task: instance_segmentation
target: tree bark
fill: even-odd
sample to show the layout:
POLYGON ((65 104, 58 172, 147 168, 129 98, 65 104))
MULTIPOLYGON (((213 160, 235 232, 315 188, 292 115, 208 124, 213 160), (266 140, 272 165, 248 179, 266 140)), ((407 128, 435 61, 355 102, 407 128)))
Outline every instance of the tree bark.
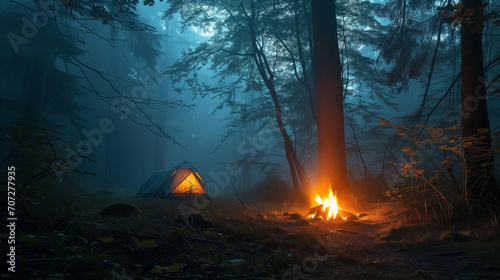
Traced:
POLYGON ((465 159, 466 167, 467 171, 466 176, 465 192, 468 200, 481 203, 496 203, 498 206, 499 191, 495 177, 491 138, 489 121, 486 98, 486 90, 483 82, 484 76, 483 60, 482 37, 482 31, 483 25, 479 18, 482 2, 481 0, 463 0, 463 11, 474 10, 475 12, 471 18, 472 22, 462 22, 461 27, 461 56, 462 60, 461 64, 462 82, 461 94, 462 120, 464 142, 475 139, 471 145, 464 145, 465 159), (482 131, 487 131, 478 135, 482 131))
POLYGON ((312 0, 312 18, 313 28, 314 60, 317 109, 318 151, 318 186, 322 188, 327 188, 330 182, 332 190, 336 191, 339 197, 346 196, 350 189, 347 177, 346 164, 345 139, 343 107, 343 87, 341 77, 342 70, 338 43, 335 0, 312 0))

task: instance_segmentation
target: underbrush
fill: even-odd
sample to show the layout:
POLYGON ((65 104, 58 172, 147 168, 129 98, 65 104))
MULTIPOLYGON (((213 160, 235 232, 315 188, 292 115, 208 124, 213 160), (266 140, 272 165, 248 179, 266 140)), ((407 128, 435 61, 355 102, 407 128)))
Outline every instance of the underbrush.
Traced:
POLYGON ((458 206, 453 210, 459 212, 452 215, 451 223, 444 223, 439 219, 435 219, 435 213, 431 215, 425 213, 425 209, 419 206, 425 202, 403 203, 393 201, 376 204, 374 207, 379 212, 374 212, 375 216, 374 219, 381 225, 379 232, 378 244, 394 247, 398 250, 407 251, 422 250, 428 248, 438 248, 449 251, 450 256, 456 255, 458 256, 465 255, 477 260, 498 260, 494 262, 496 267, 500 269, 500 260, 496 257, 497 253, 500 249, 500 232, 499 215, 492 215, 487 218, 477 219, 472 221, 467 218, 462 218, 468 213, 465 205, 458 206))
POLYGON ((420 279, 420 276, 401 273, 388 274, 383 268, 402 261, 379 252, 378 245, 373 243, 374 235, 392 234, 394 239, 384 241, 383 245, 396 246, 404 250, 446 243, 472 255, 486 252, 489 241, 492 249, 498 250, 498 238, 494 237, 495 223, 491 223, 480 230, 435 228, 410 208, 392 201, 374 206, 367 216, 355 221, 309 222, 283 213, 308 210, 296 205, 248 204, 244 216, 237 201, 212 200, 196 211, 181 214, 186 206, 194 207, 189 200, 138 199, 134 198, 108 199, 68 192, 54 192, 30 203, 21 216, 18 237, 19 244, 18 275, 27 279, 247 279, 280 279, 289 273, 295 277, 307 276, 316 279, 328 279, 332 277, 348 279, 420 279), (125 216, 102 216, 98 214, 107 206, 120 201, 132 204, 140 210, 139 215, 125 216), (465 236, 465 242, 455 240, 456 236, 465 236), (314 263, 314 269, 304 265, 314 263))
POLYGON ((399 170, 390 177, 390 190, 385 193, 390 201, 390 205, 398 215, 398 223, 408 223, 431 224, 436 226, 457 227, 474 227, 482 224, 492 219, 496 221, 500 214, 500 192, 495 180, 495 165, 493 159, 493 154, 500 151, 497 138, 500 134, 482 130, 471 136, 462 136, 460 126, 438 127, 418 125, 410 128, 396 125, 382 119, 381 123, 398 130, 402 146, 398 159, 391 163, 399 170))

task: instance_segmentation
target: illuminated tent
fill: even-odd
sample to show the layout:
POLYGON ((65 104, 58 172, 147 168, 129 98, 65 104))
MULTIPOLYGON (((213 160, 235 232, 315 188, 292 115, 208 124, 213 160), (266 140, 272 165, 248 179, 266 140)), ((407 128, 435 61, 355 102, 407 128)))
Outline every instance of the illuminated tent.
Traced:
POLYGON ((142 197, 156 197, 160 198, 175 197, 181 197, 201 195, 206 195, 206 190, 205 192, 206 185, 204 181, 194 168, 177 167, 169 170, 160 170, 153 173, 142 185, 136 195, 142 197))

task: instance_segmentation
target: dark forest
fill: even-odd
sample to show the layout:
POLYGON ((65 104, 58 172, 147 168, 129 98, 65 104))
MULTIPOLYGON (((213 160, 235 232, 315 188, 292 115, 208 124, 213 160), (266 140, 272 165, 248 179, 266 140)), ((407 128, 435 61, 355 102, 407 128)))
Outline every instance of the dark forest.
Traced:
POLYGON ((500 22, 500 0, 197 0, 9 0, 0 2, 0 168, 2 217, 0 239, 3 266, 1 279, 389 279, 500 279, 500 22))

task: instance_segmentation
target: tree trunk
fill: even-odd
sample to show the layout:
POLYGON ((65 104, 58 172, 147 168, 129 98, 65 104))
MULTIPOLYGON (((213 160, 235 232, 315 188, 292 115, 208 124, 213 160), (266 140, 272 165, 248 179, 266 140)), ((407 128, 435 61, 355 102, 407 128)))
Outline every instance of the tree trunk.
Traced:
POLYGON ((282 117, 281 108, 276 89, 274 85, 274 74, 261 46, 257 42, 257 38, 255 26, 256 15, 255 2, 251 0, 251 14, 249 15, 243 10, 247 18, 252 44, 253 53, 252 57, 259 72, 271 96, 275 109, 275 116, 277 124, 283 138, 286 158, 288 163, 292 180, 293 186, 298 198, 301 200, 305 200, 305 194, 303 190, 308 188, 308 179, 305 171, 298 158, 292 141, 285 128, 282 117))
MULTIPOLYGON (((482 23, 472 23, 462 22, 461 27, 461 56, 462 60, 461 64, 462 82, 461 95, 463 135, 465 142, 469 140, 475 139, 471 146, 465 145, 464 149, 466 166, 467 171, 466 176, 465 192, 468 196, 468 200, 482 203, 486 202, 490 203, 499 197, 499 190, 496 181, 494 171, 494 162, 491 143, 490 129, 486 99, 486 90, 484 84, 481 82, 484 78, 482 40, 482 23), (482 133, 478 136, 481 131, 487 133, 482 133)), ((475 9, 475 15, 471 17, 473 22, 480 16, 482 0, 463 0, 464 7, 463 11, 475 9)))
POLYGON ((287 161, 289 166, 292 179, 293 186, 295 191, 297 195, 300 199, 304 199, 305 197, 304 189, 307 189, 308 185, 308 181, 307 176, 297 156, 293 143, 286 130, 282 119, 281 114, 280 104, 275 90, 273 85, 267 87, 271 94, 272 99, 275 106, 275 114, 276 120, 284 141, 285 152, 287 161))
POLYGON ((344 119, 343 110, 343 87, 341 77, 341 66, 338 43, 335 0, 312 0, 313 41, 314 45, 314 60, 317 109, 318 147, 318 182, 320 187, 328 187, 330 181, 332 190, 336 191, 339 197, 345 196, 350 190, 349 184, 347 178, 345 144, 344 119))

